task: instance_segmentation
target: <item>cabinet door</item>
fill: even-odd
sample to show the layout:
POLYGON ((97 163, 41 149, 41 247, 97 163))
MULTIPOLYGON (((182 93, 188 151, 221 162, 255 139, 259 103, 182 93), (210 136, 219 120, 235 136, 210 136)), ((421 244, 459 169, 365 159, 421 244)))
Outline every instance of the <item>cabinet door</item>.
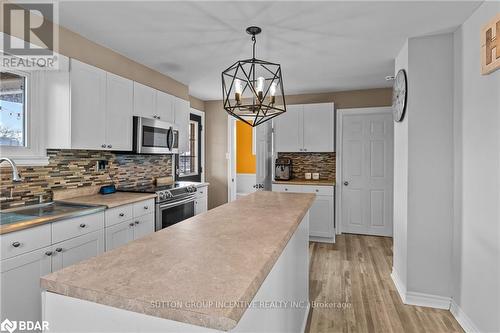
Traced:
POLYGON ((322 103, 320 104, 308 104, 304 105, 303 116, 303 150, 309 152, 334 152, 334 108, 332 103, 322 103))
POLYGON ((6 318, 12 321, 15 320, 21 320, 40 321, 42 316, 41 300, 40 277, 50 273, 51 271, 51 256, 45 253, 51 250, 50 247, 46 247, 11 258, 7 259, 1 261, 0 270, 1 282, 0 286, 1 290, 1 322, 6 318))
POLYGON ((100 69, 80 62, 72 59, 71 62, 70 82, 71 88, 71 145, 73 149, 103 149, 105 144, 105 134, 106 72, 100 69))
POLYGON ((207 197, 200 197, 195 200, 195 215, 197 215, 207 211, 207 206, 208 202, 207 201, 207 197))
POLYGON ((53 245, 55 251, 52 257, 52 272, 66 267, 81 261, 98 255, 104 253, 104 230, 100 230, 88 234, 70 239, 53 245))
POLYGON ((136 82, 133 83, 134 90, 133 103, 134 106, 132 114, 149 118, 155 118, 156 114, 156 90, 154 89, 136 82))
POLYGON ((163 92, 157 90, 156 95, 156 113, 159 119, 163 121, 174 123, 174 105, 173 96, 163 92))
POLYGON ((132 124, 133 102, 133 81, 124 78, 107 72, 106 103, 105 141, 107 149, 116 150, 132 150, 132 124))
POLYGON ((190 115, 189 102, 179 98, 174 97, 175 102, 174 106, 175 110, 175 123, 178 128, 179 132, 179 153, 187 152, 189 149, 188 144, 189 146, 189 123, 190 115))
POLYGON ((155 225, 154 224, 154 214, 148 214, 140 217, 135 218, 134 220, 135 224, 134 233, 134 240, 145 236, 154 232, 155 225))
POLYGON ((119 223, 105 229, 106 247, 106 251, 108 251, 123 245, 133 240, 134 236, 134 224, 133 220, 123 222, 119 223))
POLYGON ((274 132, 275 150, 277 152, 297 152, 302 151, 303 140, 302 135, 302 115, 303 105, 289 105, 287 108, 287 112, 273 119, 274 132))
POLYGON ((324 237, 331 238, 334 236, 334 225, 333 202, 333 196, 316 196, 315 200, 309 211, 309 228, 310 236, 324 237))

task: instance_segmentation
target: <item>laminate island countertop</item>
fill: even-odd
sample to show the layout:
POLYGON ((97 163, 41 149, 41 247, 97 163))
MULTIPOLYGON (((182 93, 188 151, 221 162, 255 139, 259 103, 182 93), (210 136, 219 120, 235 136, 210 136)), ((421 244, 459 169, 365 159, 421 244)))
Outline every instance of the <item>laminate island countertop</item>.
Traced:
MULTIPOLYGON (((235 328, 259 289, 303 220, 315 199, 315 194, 267 192, 254 193, 214 209, 95 257, 42 277, 41 286, 47 292, 104 305, 183 323, 225 331, 235 328), (225 306, 204 306, 210 302, 216 302, 225 306)), ((308 258, 306 234, 303 245, 303 257, 308 258)), ((52 308, 52 313, 57 313, 57 308, 52 308)))

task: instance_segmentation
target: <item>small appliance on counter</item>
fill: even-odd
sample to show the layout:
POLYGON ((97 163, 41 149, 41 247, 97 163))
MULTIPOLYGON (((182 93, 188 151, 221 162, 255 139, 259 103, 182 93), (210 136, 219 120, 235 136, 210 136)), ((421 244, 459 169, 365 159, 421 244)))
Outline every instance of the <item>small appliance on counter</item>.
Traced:
POLYGON ((275 162, 275 177, 274 175, 275 180, 290 180, 292 177, 292 164, 291 159, 278 158, 275 162))
POLYGON ((103 195, 115 193, 116 192, 116 188, 115 185, 106 185, 101 187, 99 192, 103 195))

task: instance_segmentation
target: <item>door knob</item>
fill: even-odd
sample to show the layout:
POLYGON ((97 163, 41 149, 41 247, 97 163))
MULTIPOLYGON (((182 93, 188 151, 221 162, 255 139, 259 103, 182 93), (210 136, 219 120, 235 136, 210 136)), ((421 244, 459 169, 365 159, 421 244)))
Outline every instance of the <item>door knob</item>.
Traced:
POLYGON ((349 184, 349 182, 348 181, 344 181, 343 184, 344 186, 348 186, 349 184))

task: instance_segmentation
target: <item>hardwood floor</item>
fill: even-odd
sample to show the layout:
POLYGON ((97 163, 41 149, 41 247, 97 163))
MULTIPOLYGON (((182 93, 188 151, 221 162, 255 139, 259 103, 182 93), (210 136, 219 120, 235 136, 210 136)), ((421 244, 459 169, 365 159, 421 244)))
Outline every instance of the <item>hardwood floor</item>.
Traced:
POLYGON ((449 311, 406 305, 402 303, 390 276, 392 265, 392 239, 385 237, 364 236, 344 234, 339 236, 336 244, 310 243, 310 296, 311 302, 318 302, 310 311, 306 331, 311 333, 324 332, 427 332, 433 333, 450 332, 464 332, 449 311))

